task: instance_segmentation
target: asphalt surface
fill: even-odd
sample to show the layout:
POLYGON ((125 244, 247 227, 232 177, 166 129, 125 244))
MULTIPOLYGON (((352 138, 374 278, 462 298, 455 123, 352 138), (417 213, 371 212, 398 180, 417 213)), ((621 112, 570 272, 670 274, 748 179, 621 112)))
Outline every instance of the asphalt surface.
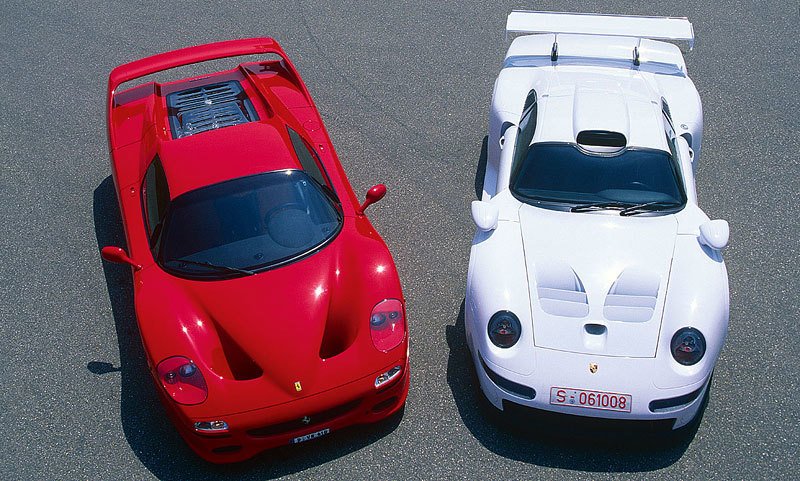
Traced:
POLYGON ((637 1, 561 1, 541 3, 463 1, 438 4, 416 1, 323 3, 275 0, 243 2, 4 2, 0 8, 0 210, 0 479, 265 479, 281 477, 300 479, 603 479, 620 477, 686 479, 794 479, 800 469, 798 390, 798 194, 798 11, 797 2, 671 2, 647 5, 637 1), (356 191, 362 195, 372 183, 386 182, 390 194, 368 213, 394 253, 408 301, 413 376, 407 408, 402 418, 379 426, 352 429, 300 447, 278 449, 239 466, 216 467, 199 460, 188 450, 165 418, 145 369, 132 310, 129 272, 100 261, 99 246, 123 243, 109 167, 103 111, 107 74, 115 65, 166 50, 224 39, 265 35, 276 37, 292 57, 313 94, 356 191), (492 86, 507 46, 503 39, 504 15, 520 5, 543 10, 689 16, 699 41, 686 60, 705 106, 705 140, 697 177, 700 204, 712 218, 728 219, 733 233, 725 255, 730 276, 731 312, 729 336, 716 371, 712 398, 694 438, 672 445, 642 446, 578 439, 552 440, 553 431, 511 430, 485 417, 464 338, 462 305, 472 227, 468 203, 474 199, 492 86))

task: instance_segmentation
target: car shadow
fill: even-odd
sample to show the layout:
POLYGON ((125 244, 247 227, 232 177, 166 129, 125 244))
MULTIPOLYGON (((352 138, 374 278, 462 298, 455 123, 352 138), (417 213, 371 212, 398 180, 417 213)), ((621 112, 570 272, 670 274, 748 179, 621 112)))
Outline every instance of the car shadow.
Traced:
POLYGON ((537 425, 535 419, 510 419, 491 406, 481 392, 465 336, 464 305, 463 300, 453 325, 446 326, 446 337, 449 348, 447 377, 460 417, 473 436, 485 447, 496 454, 507 458, 540 466, 591 472, 643 472, 657 470, 671 465, 681 458, 694 436, 693 432, 677 440, 660 440, 640 436, 624 438, 593 435, 588 437, 566 429, 560 433, 558 425, 537 425))
POLYGON ((483 137, 480 154, 476 171, 474 185, 476 197, 477 201, 481 199, 482 195, 487 163, 488 151, 488 135, 483 137))
MULTIPOLYGON (((388 420, 376 424, 342 430, 331 436, 299 446, 287 446, 268 451, 248 461, 233 465, 217 465, 209 463, 196 456, 185 444, 167 417, 158 397, 155 384, 149 374, 134 313, 132 274, 129 267, 102 261, 98 253, 98 261, 102 266, 110 299, 119 348, 120 365, 116 366, 104 360, 91 360, 85 368, 99 376, 121 375, 121 422, 124 435, 132 450, 149 471, 162 480, 233 479, 237 480, 275 478, 302 471, 325 463, 363 448, 392 433, 399 425, 402 416, 393 416, 388 420)), ((98 246, 112 245, 126 247, 113 181, 109 175, 95 190, 93 197, 93 215, 98 246)))

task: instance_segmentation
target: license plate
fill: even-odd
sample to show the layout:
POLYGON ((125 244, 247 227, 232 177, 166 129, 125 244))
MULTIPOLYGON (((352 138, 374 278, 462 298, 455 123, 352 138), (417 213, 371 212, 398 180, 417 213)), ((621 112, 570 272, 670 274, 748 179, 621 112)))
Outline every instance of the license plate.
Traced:
POLYGON ((551 387, 550 396, 550 404, 555 405, 571 406, 591 409, 624 412, 631 412, 632 396, 628 394, 615 393, 568 388, 558 387, 551 387))
POLYGON ((330 428, 326 428, 321 430, 301 436, 296 437, 291 440, 291 444, 295 444, 300 443, 321 437, 330 433, 330 428))

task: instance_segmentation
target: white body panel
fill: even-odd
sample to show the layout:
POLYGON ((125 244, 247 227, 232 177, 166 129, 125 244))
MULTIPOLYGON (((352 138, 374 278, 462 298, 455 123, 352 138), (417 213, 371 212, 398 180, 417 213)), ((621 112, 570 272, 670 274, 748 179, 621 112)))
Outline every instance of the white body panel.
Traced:
MULTIPOLYGON (((502 410, 504 400, 531 407, 565 413, 620 419, 674 419, 676 429, 690 422, 697 413, 727 333, 728 313, 728 279, 721 253, 708 245, 723 247, 727 241, 727 223, 710 221, 697 205, 694 172, 702 139, 702 104, 679 51, 674 45, 627 36, 601 36, 558 34, 558 60, 549 59, 555 34, 518 37, 512 44, 495 85, 489 117, 488 154, 482 201, 472 208, 476 221, 497 214, 496 229, 478 230, 472 242, 465 305, 466 332, 482 389, 491 403, 502 410), (529 91, 536 90, 538 111, 532 142, 575 142, 578 131, 603 129, 624 134, 629 146, 669 151, 662 110, 666 102, 677 136, 677 160, 687 204, 677 212, 622 217, 617 210, 572 212, 522 203, 509 190, 519 120, 529 91), (633 400, 630 413, 550 404, 550 389, 555 386, 629 394, 633 400), (674 361, 669 345, 674 334, 684 326, 701 330, 706 342, 705 356, 695 365, 685 366, 674 361), (499 311, 512 311, 522 324, 520 340, 510 348, 499 348, 488 339, 488 320, 499 311), (536 390, 532 398, 496 384, 497 379, 536 390), (665 408, 651 402, 689 396, 689 402, 665 408), (638 45, 641 63, 634 66, 629 52, 638 45)), ((544 26, 523 25, 520 16, 508 21, 515 31, 537 31, 544 26)), ((658 35, 639 31, 635 36, 652 38, 658 35)), ((665 22, 663 28, 673 28, 678 24, 665 22)))

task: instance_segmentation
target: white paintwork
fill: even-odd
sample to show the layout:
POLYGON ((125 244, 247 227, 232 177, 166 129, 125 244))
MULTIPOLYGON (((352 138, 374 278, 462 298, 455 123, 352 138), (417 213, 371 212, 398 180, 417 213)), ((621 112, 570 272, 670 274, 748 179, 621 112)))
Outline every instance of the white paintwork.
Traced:
POLYGON ((485 232, 493 230, 496 228, 498 222, 499 210, 497 206, 488 202, 476 201, 471 202, 471 215, 478 229, 485 232))
POLYGON ((506 27, 506 33, 564 33, 609 36, 622 36, 688 42, 692 49, 694 42, 694 36, 692 24, 685 17, 666 17, 592 14, 580 13, 565 13, 515 10, 508 17, 506 27))
MULTIPOLYGON (((554 211, 522 204, 519 212, 533 319, 535 346, 573 352, 594 353, 605 356, 653 357, 655 353, 678 223, 672 216, 644 217, 620 217, 617 212, 606 215, 599 213, 574 213, 554 211), (585 316, 575 317, 547 313, 537 293, 542 287, 542 266, 556 261, 575 272, 582 284, 588 299, 588 310, 585 316), (629 270, 639 270, 638 280, 647 277, 655 282, 657 294, 653 308, 653 313, 646 322, 617 322, 609 318, 605 309, 612 286, 629 270), (608 327, 608 340, 602 350, 585 347, 584 325, 588 323, 599 323, 608 327)), ((623 294, 637 294, 629 289, 623 294)), ((546 286, 553 287, 552 281, 546 286)))
POLYGON ((702 243, 714 249, 721 250, 727 246, 729 239, 729 226, 726 220, 713 220, 700 225, 700 239, 702 243))
MULTIPOLYGON (((482 389, 491 403, 502 410, 502 400, 556 412, 623 419, 676 419, 675 429, 687 424, 697 414, 703 395, 687 405, 654 414, 648 407, 650 401, 676 397, 706 387, 726 337, 728 318, 728 279, 720 251, 727 243, 729 232, 726 221, 711 221, 697 205, 694 170, 700 154, 703 118, 699 94, 687 74, 683 56, 673 44, 630 37, 631 30, 619 30, 609 36, 558 34, 559 60, 549 60, 554 34, 521 36, 513 40, 495 85, 490 111, 486 173, 481 201, 472 204, 472 216, 478 226, 471 248, 465 305, 466 334, 482 389), (589 129, 613 130, 625 134, 629 145, 670 151, 666 136, 677 135, 677 159, 688 200, 679 212, 624 217, 612 210, 571 213, 521 203, 508 190, 519 119, 529 90, 537 91, 537 125, 532 142, 549 141, 575 142, 578 131, 589 129), (551 386, 625 393, 634 396, 631 413, 593 410, 548 404, 551 386), (708 351, 698 364, 686 367, 673 360, 669 344, 676 330, 691 325, 705 335, 708 351), (500 349, 488 341, 488 318, 501 309, 516 313, 523 327, 520 340, 512 348, 500 349), (527 400, 500 388, 487 376, 481 361, 499 376, 536 390, 536 398, 527 400), (662 97, 669 106, 675 134, 662 114, 662 97), (640 65, 634 65, 629 54, 635 45, 640 49, 640 65), (588 368, 591 362, 600 366, 594 375, 588 368)), ((535 27, 515 11, 508 19, 513 31, 561 28, 552 22, 535 27)), ((654 38, 665 34, 646 30, 646 23, 637 23, 636 37, 654 38)), ((603 17, 603 29, 616 25, 613 17, 603 17)))

